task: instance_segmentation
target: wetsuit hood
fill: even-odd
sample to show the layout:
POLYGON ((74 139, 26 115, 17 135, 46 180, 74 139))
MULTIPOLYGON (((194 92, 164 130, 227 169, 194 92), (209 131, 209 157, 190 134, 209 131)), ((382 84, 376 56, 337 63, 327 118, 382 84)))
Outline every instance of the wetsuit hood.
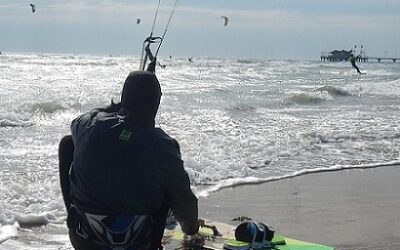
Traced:
POLYGON ((129 114, 130 120, 132 120, 136 123, 147 123, 154 120, 160 103, 160 99, 162 94, 160 85, 156 75, 150 72, 146 71, 132 71, 128 76, 125 81, 121 97, 121 101, 123 112, 123 114, 129 114))

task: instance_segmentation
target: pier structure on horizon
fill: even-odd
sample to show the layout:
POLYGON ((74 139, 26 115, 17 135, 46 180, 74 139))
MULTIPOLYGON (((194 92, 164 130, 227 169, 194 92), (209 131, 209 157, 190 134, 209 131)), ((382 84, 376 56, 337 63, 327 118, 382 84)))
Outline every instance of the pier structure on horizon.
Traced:
MULTIPOLYGON (((321 61, 337 62, 338 61, 348 61, 350 57, 350 56, 353 52, 352 50, 348 51, 344 50, 338 51, 339 50, 335 50, 328 53, 329 52, 322 52, 320 58, 321 61)), ((375 60, 380 63, 382 61, 391 61, 396 64, 396 61, 400 61, 400 57, 380 56, 367 56, 365 52, 366 51, 362 51, 357 59, 358 62, 367 62, 371 60, 375 60)))

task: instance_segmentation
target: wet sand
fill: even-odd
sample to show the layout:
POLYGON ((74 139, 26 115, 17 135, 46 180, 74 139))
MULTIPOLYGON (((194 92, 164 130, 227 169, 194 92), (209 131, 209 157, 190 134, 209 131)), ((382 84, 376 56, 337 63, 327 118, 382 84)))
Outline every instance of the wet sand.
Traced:
MULTIPOLYGON (((240 216, 246 216, 258 221, 263 222, 274 228, 277 233, 298 239, 332 246, 339 250, 400 250, 400 166, 395 166, 361 170, 356 169, 343 171, 310 174, 288 179, 256 185, 241 186, 222 190, 213 194, 207 198, 199 198, 199 207, 201 217, 217 221, 234 224, 231 219, 240 216)), ((65 224, 49 224, 45 227, 26 229, 21 229, 17 239, 10 239, 0 244, 0 249, 72 249, 68 237, 66 228, 65 224)))
POLYGON ((242 186, 226 189, 213 194, 207 198, 199 198, 200 215, 208 219, 231 223, 231 219, 240 216, 246 216, 265 223, 273 227, 276 232, 298 239, 333 246, 337 249, 356 249, 360 250, 385 249, 400 249, 400 166, 378 168, 361 170, 357 169, 333 172, 318 173, 257 185, 242 186))

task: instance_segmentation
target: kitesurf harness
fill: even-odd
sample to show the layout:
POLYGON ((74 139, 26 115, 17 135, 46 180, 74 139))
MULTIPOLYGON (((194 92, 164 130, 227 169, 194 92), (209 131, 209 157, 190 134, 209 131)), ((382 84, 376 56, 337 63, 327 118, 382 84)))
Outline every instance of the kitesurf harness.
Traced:
POLYGON ((136 249, 141 247, 147 249, 150 244, 150 236, 152 223, 151 216, 147 215, 137 215, 115 214, 105 211, 91 211, 86 208, 83 208, 75 204, 73 208, 77 216, 77 224, 74 232, 80 237, 84 239, 89 240, 96 245, 104 247, 108 249, 136 249))
POLYGON ((131 214, 117 213, 105 210, 95 210, 80 206, 76 202, 69 208, 67 224, 69 229, 74 231, 77 236, 81 238, 105 249, 132 250, 142 249, 155 250, 162 249, 162 239, 169 211, 169 203, 168 199, 163 199, 160 209, 153 214, 131 214))
POLYGON ((178 0, 175 0, 175 2, 172 9, 167 23, 164 32, 162 36, 153 36, 153 32, 154 30, 155 24, 158 14, 160 3, 161 0, 159 0, 157 6, 155 14, 153 21, 152 28, 149 36, 144 40, 142 48, 141 58, 139 70, 145 70, 155 73, 156 59, 159 51, 164 39, 167 32, 168 28, 176 7, 177 3, 178 0), (152 53, 150 49, 150 45, 154 43, 158 43, 158 46, 156 51, 154 55, 152 53), (150 62, 146 69, 147 60, 151 61, 150 62))

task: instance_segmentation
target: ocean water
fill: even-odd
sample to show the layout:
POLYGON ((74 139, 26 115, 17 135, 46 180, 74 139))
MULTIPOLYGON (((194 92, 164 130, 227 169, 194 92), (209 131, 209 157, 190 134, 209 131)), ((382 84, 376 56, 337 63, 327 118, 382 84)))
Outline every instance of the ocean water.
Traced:
MULTIPOLYGON (((163 96, 156 124, 179 141, 184 161, 195 191, 199 197, 210 195, 225 187, 271 181, 314 172, 359 168, 382 167, 399 163, 400 133, 400 63, 359 63, 360 69, 367 74, 358 75, 348 62, 332 63, 312 61, 195 58, 192 64, 184 58, 160 58, 167 68, 157 68, 157 74, 162 86, 163 96)), ((59 185, 57 147, 61 137, 69 133, 69 122, 84 111, 109 104, 111 99, 118 100, 124 80, 130 71, 139 68, 139 59, 134 57, 123 57, 53 54, 2 54, 0 58, 0 249, 71 249, 66 233, 64 208, 59 185)))

